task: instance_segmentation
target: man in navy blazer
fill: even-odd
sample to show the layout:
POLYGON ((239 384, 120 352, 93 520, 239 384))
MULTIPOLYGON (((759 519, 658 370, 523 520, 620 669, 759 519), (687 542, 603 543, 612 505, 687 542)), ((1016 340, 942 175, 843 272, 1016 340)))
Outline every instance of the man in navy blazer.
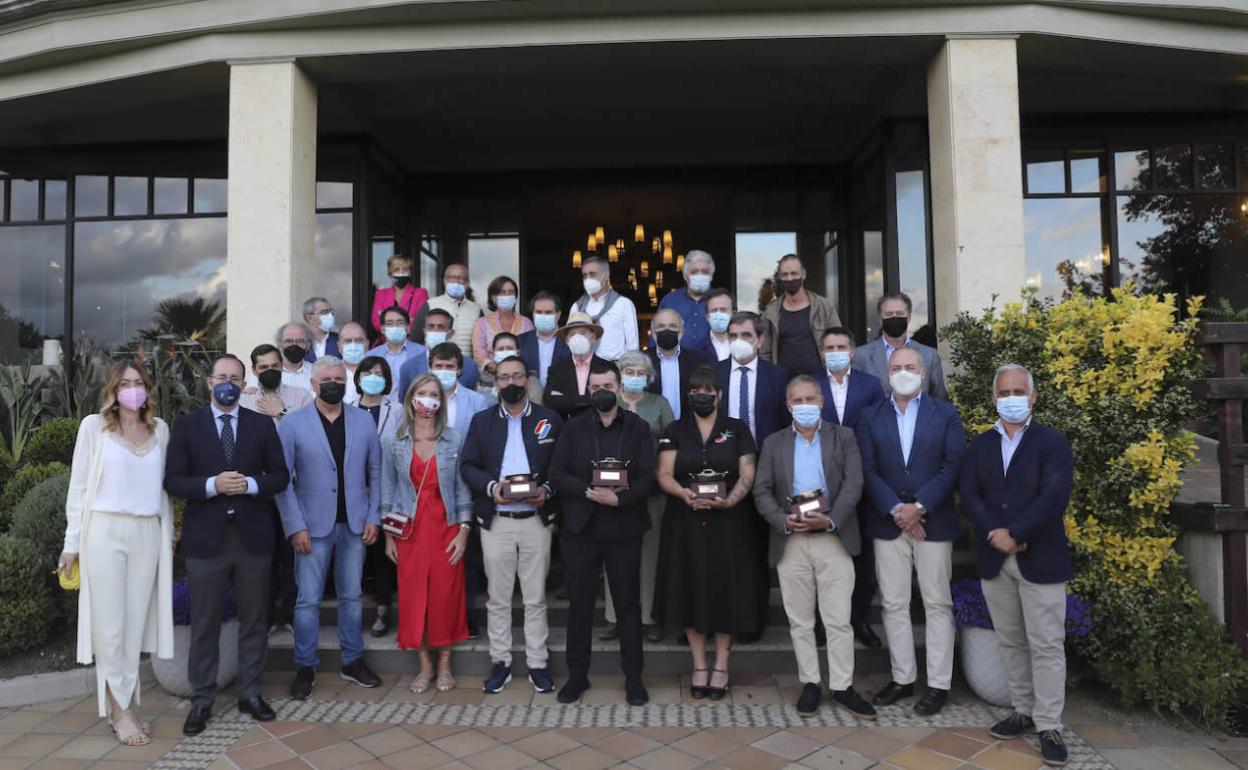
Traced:
POLYGON ((233 586, 239 621, 239 670, 236 685, 240 710, 263 722, 275 719, 275 714, 260 696, 268 645, 268 601, 271 561, 275 538, 272 520, 272 497, 286 488, 289 478, 273 419, 238 406, 246 371, 242 361, 229 353, 215 359, 207 379, 213 396, 210 404, 176 419, 167 449, 164 486, 170 495, 187 500, 180 549, 186 560, 191 602, 191 633, 188 677, 193 689, 192 706, 182 730, 189 736, 205 730, 217 691, 218 656, 221 621, 227 587, 233 586))
POLYGON ((960 530, 953 497, 966 441, 960 417, 951 403, 921 393, 925 374, 921 352, 907 346, 893 352, 889 365, 893 396, 861 417, 857 431, 863 461, 865 487, 872 506, 867 526, 874 540, 877 577, 882 596, 884 620, 893 679, 872 701, 882 707, 914 695, 917 674, 910 612, 912 573, 916 573, 925 610, 928 690, 914 707, 915 715, 934 716, 946 704, 952 676, 954 633, 950 585, 952 545, 960 530))
POLYGON ((518 338, 518 347, 520 355, 531 373, 536 373, 540 385, 545 388, 547 374, 551 364, 565 358, 570 358, 571 354, 563 337, 557 334, 561 309, 559 296, 544 290, 536 293, 529 303, 530 314, 534 324, 534 330, 522 333, 518 338))
POLYGON ((338 605, 338 632, 341 648, 340 678, 368 688, 380 685, 380 678, 364 664, 360 593, 366 548, 378 539, 380 520, 381 476, 381 447, 371 415, 356 407, 343 404, 346 388, 346 369, 341 359, 325 355, 315 363, 311 379, 316 401, 285 416, 278 430, 292 483, 276 499, 283 527, 295 553, 295 571, 298 593, 294 616, 294 657, 297 673, 290 690, 292 699, 306 700, 312 692, 318 660, 319 616, 325 581, 332 559, 338 605))
POLYGON ((699 365, 709 363, 703 354, 696 349, 682 347, 680 343, 684 322, 680 314, 668 308, 659 310, 651 321, 652 338, 655 344, 649 346, 645 352, 649 357, 656 376, 646 389, 664 396, 672 408, 674 416, 678 420, 688 409, 688 381, 690 373, 699 365))
POLYGON ((314 363, 318 357, 326 355, 340 356, 339 337, 337 332, 332 331, 335 325, 335 317, 332 305, 324 297, 314 296, 304 302, 302 308, 304 321, 312 333, 311 345, 306 357, 307 362, 314 363))
MULTIPOLYGON (((393 393, 393 400, 401 404, 405 398, 408 387, 418 376, 432 370, 433 349, 453 339, 453 318, 448 311, 436 308, 427 312, 424 316, 424 331, 425 347, 421 354, 409 357, 403 364, 397 374, 398 387, 393 393)), ((459 360, 459 381, 468 390, 475 390, 479 380, 479 368, 471 356, 465 357, 461 353, 459 360)))
POLYGON ((730 357, 715 364, 719 373, 722 405, 729 417, 743 420, 749 426, 758 447, 774 432, 788 426, 791 421, 786 405, 789 374, 784 368, 761 359, 759 353, 762 342, 761 334, 764 327, 761 319, 755 312, 739 311, 732 316, 728 329, 730 344, 730 357), (742 369, 744 368, 746 412, 742 412, 742 369))
POLYGON ((1032 419, 1036 396, 1031 373, 1022 366, 1008 364, 997 369, 993 384, 994 403, 1000 419, 993 427, 972 439, 963 464, 959 489, 963 507, 974 524, 977 568, 1008 678, 1014 713, 989 728, 993 737, 1013 739, 1033 728, 1039 732, 1042 756, 1049 763, 1063 763, 1068 756, 1061 735, 1066 676, 1065 647, 1066 583, 1074 575, 1063 521, 1073 485, 1073 454, 1063 434, 1032 419))
POLYGON ((548 672, 546 582, 551 556, 551 528, 555 512, 554 491, 549 479, 549 465, 563 421, 555 411, 530 401, 527 391, 530 373, 524 360, 513 356, 498 363, 494 371, 501 401, 497 408, 486 409, 472 418, 461 456, 461 474, 473 494, 474 517, 481 531, 480 538, 489 590, 487 605, 487 627, 493 669, 483 688, 486 693, 499 693, 511 678, 512 598, 518 576, 524 605, 524 632, 528 678, 538 692, 553 692, 554 683, 548 672), (500 484, 514 474, 532 475, 531 494, 521 500, 504 497, 500 484))

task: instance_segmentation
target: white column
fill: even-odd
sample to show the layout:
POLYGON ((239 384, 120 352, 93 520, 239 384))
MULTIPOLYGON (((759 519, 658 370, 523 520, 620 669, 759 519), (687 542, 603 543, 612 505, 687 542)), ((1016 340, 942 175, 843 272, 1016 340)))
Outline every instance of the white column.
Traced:
POLYGON ((279 324, 299 318, 300 304, 312 291, 311 263, 315 239, 315 206, 317 107, 316 87, 293 60, 231 63, 228 165, 227 348, 245 360, 255 345, 271 341, 279 324))
POLYGON ((948 39, 929 66, 927 88, 930 146, 935 298, 939 323, 950 323, 959 311, 977 313, 991 304, 994 293, 998 303, 1017 299, 1025 281, 1024 234, 1018 82, 1016 42, 1012 37, 987 39, 948 39))

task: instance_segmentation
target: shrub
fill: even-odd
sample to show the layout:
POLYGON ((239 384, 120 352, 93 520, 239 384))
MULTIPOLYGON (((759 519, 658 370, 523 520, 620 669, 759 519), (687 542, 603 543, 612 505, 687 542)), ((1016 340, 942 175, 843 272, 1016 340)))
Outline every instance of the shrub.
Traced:
MULTIPOLYGON (((41 482, 53 476, 68 475, 70 467, 58 461, 39 465, 23 465, 5 486, 3 495, 0 495, 0 533, 7 532, 10 527, 13 510, 26 494, 41 482)), ((60 502, 64 505, 64 497, 60 502)))
POLYGON ((53 620, 53 602, 48 590, 47 576, 34 544, 10 535, 0 536, 0 658, 36 647, 44 643, 50 632, 53 620))
POLYGON ((29 491, 12 511, 10 535, 26 540, 37 547, 42 561, 46 562, 49 570, 54 569, 63 547, 66 526, 65 501, 70 478, 63 474, 43 480, 29 491))
MULTIPOLYGON (((173 582, 172 601, 173 619, 174 625, 190 625, 191 621, 189 578, 184 577, 173 582)), ((232 585, 227 583, 223 608, 222 619, 227 621, 237 617, 237 610, 232 585)))
MULTIPOLYGON (((994 629, 980 580, 967 578, 953 582, 952 589, 955 624, 959 627, 976 627, 990 630, 994 629)), ((1087 636, 1091 632, 1093 625, 1086 602, 1075 593, 1068 593, 1066 604, 1066 634, 1068 639, 1087 636)))
POLYGON ((67 417, 58 417, 45 422, 34 431, 23 453, 23 462, 27 464, 40 464, 59 462, 67 465, 71 465, 79 424, 79 420, 67 417))

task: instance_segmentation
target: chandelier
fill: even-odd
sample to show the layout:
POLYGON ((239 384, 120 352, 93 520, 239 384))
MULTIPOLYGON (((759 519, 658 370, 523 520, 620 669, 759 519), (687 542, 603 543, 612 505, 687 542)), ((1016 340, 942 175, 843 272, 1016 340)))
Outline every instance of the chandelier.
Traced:
POLYGON ((655 236, 647 242, 645 225, 638 223, 634 228, 632 240, 626 242, 622 236, 610 241, 604 227, 599 226, 587 235, 585 250, 577 249, 572 252, 572 268, 580 270, 584 259, 591 257, 606 258, 610 263, 617 264, 623 260, 628 269, 628 284, 634 292, 645 295, 651 306, 657 306, 660 292, 664 289, 665 281, 670 285, 683 270, 685 254, 674 254, 674 241, 671 229, 663 229, 661 236, 655 236))

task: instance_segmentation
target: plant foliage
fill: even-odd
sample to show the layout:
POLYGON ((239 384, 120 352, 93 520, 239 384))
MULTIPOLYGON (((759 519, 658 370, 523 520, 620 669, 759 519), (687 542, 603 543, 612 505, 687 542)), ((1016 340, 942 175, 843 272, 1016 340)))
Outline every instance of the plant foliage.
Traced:
POLYGON ((40 573, 44 569, 35 545, 25 540, 8 535, 0 536, 0 658, 40 646, 47 640, 54 620, 54 609, 45 574, 40 573))
MULTIPOLYGON (((69 467, 63 463, 53 462, 39 465, 29 464, 24 466, 8 481, 0 498, 0 532, 8 532, 11 522, 11 518, 15 508, 29 491, 45 480, 54 476, 69 474, 69 467)), ((65 501, 64 496, 58 502, 63 506, 65 501)))
POLYGON ((24 461, 28 464, 44 464, 52 462, 60 462, 67 465, 71 463, 80 420, 68 417, 56 417, 42 423, 33 433, 24 451, 24 461))

